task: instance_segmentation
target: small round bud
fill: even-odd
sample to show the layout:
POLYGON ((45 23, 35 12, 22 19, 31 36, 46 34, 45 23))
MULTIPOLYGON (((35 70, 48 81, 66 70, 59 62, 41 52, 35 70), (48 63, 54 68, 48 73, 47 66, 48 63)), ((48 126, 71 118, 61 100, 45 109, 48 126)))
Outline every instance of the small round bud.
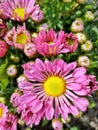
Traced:
POLYGON ((93 46, 93 43, 92 42, 88 40, 88 41, 85 42, 85 44, 82 44, 81 47, 82 50, 87 52, 88 51, 92 50, 93 46))
POLYGON ((11 54, 10 58, 13 62, 17 63, 21 60, 20 59, 18 56, 12 55, 11 54))
POLYGON ((55 130, 62 130, 63 124, 61 120, 59 119, 53 119, 52 122, 52 126, 54 129, 55 130))
POLYGON ((87 11, 84 16, 87 21, 93 21, 94 19, 94 15, 92 11, 87 11))
POLYGON ((82 33, 77 33, 76 35, 78 39, 78 42, 81 44, 85 43, 87 39, 86 35, 82 33))
POLYGON ((18 119, 18 124, 22 126, 26 125, 25 124, 25 123, 22 119, 18 119))
POLYGON ((85 2, 85 0, 75 0, 80 4, 84 4, 85 2))
POLYGON ((63 0, 63 2, 67 3, 72 2, 72 0, 63 0))
POLYGON ((86 56, 79 56, 78 61, 78 65, 84 67, 89 67, 90 63, 90 61, 88 57, 86 56))
POLYGON ((45 23, 41 24, 38 28, 38 32, 39 31, 43 30, 46 31, 50 28, 49 27, 47 23, 45 23))
POLYGON ((32 38, 36 38, 38 34, 39 33, 33 32, 35 33, 32 33, 31 37, 32 35, 32 38))
POLYGON ((83 20, 79 18, 78 18, 74 21, 73 22, 71 26, 71 31, 74 32, 80 32, 84 30, 84 27, 83 20))
POLYGON ((28 81, 25 75, 23 74, 21 75, 17 78, 18 85, 19 84, 25 81, 28 81))
POLYGON ((0 103, 1 103, 5 104, 6 102, 6 98, 4 97, 0 97, 0 103))
POLYGON ((11 77, 15 77, 17 75, 18 71, 16 67, 16 65, 11 65, 7 67, 7 72, 6 70, 7 75, 11 77))

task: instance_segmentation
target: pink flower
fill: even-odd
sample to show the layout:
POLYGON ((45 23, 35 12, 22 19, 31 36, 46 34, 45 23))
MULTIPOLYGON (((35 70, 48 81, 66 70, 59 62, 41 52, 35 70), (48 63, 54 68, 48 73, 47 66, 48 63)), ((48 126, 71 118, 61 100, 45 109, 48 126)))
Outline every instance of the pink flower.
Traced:
POLYGON ((68 33, 70 34, 66 33, 64 36, 64 47, 69 49, 70 51, 68 52, 72 52, 76 51, 76 50, 78 46, 78 38, 72 33, 68 33))
POLYGON ((1 2, 1 6, 3 10, 2 17, 5 19, 11 19, 17 21, 25 21, 29 16, 30 18, 30 14, 31 16, 33 9, 34 11, 34 5, 36 1, 37 0, 11 0, 5 1, 7 0, 2 0, 1 2))
POLYGON ((0 19, 0 38, 2 38, 6 35, 7 29, 7 27, 5 23, 0 19))
POLYGON ((0 103, 0 125, 4 125, 3 124, 5 121, 5 119, 7 115, 8 110, 6 106, 4 104, 0 103))
POLYGON ((34 10, 31 15, 32 20, 36 21, 34 22, 38 22, 42 21, 42 20, 44 16, 42 11, 39 6, 40 5, 35 5, 34 8, 34 10))
POLYGON ((4 127, 3 130, 17 130, 17 123, 18 119, 17 116, 11 113, 8 113, 4 124, 3 127, 4 127))
POLYGON ((25 45, 24 50, 25 55, 30 58, 33 58, 36 54, 37 53, 35 44, 31 43, 29 43, 25 45))
POLYGON ((52 122, 52 126, 54 129, 55 130, 62 130, 63 124, 60 119, 53 119, 52 122))
POLYGON ((5 41, 1 40, 0 41, 0 58, 4 57, 6 54, 8 50, 8 47, 5 41))
POLYGON ((63 48, 62 40, 64 35, 64 32, 62 31, 59 32, 57 36, 56 32, 51 29, 52 30, 50 30, 46 33, 44 30, 40 31, 38 36, 36 37, 38 38, 33 39, 33 40, 36 45, 36 46, 38 53, 44 56, 52 56, 56 55, 60 53, 65 53, 69 52, 69 50, 65 48, 63 48))
POLYGON ((49 61, 47 60, 44 62, 38 59, 30 66, 28 65, 23 66, 25 75, 28 79, 29 81, 22 82, 19 87, 23 92, 23 94, 20 98, 20 102, 18 106, 17 107, 17 112, 22 114, 22 119, 24 119, 26 123, 30 125, 31 126, 37 122, 38 125, 40 121, 40 120, 44 119, 51 120, 54 118, 58 118, 60 116, 64 119, 66 120, 69 114, 78 115, 79 111, 86 111, 87 107, 89 103, 87 99, 85 97, 89 95, 88 90, 89 86, 87 82, 88 78, 86 74, 86 70, 84 67, 80 67, 76 68, 77 64, 78 63, 74 62, 68 64, 62 60, 55 59, 54 62, 49 61))

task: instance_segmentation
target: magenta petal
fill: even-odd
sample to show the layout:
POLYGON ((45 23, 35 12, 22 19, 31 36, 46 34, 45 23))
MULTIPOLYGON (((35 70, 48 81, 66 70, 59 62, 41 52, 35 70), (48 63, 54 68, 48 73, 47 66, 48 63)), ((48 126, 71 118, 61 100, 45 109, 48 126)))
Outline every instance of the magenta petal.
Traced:
POLYGON ((79 113, 78 109, 74 106, 71 105, 69 108, 71 113, 74 115, 78 115, 79 113))
POLYGON ((71 90, 80 90, 81 89, 81 85, 80 85, 77 83, 69 83, 68 85, 67 83, 67 88, 71 90))
POLYGON ((86 69, 82 67, 78 68, 77 67, 73 73, 74 77, 76 78, 81 76, 85 74, 86 73, 86 69))
POLYGON ((54 110, 52 106, 49 105, 47 109, 46 110, 46 116, 47 120, 51 120, 52 119, 54 114, 54 110))

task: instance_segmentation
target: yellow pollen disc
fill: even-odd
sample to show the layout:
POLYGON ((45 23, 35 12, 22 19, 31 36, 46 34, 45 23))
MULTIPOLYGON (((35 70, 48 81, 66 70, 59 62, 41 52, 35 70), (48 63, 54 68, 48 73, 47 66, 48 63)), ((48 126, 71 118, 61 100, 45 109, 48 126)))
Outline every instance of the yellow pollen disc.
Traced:
POLYGON ((16 43, 23 44, 25 44, 27 40, 27 35, 25 33, 21 33, 17 35, 16 39, 16 43))
POLYGON ((48 44, 54 44, 54 42, 48 42, 48 44))
POLYGON ((1 107, 0 109, 0 119, 2 117, 3 113, 3 109, 1 107))
POLYGON ((50 76, 52 77, 48 77, 45 81, 43 85, 44 87, 45 92, 50 96, 54 96, 54 97, 62 95, 64 93, 66 89, 65 85, 66 85, 64 80, 58 76, 50 76))
POLYGON ((15 8, 13 11, 13 17, 15 18, 19 17, 22 21, 25 17, 25 9, 23 8, 15 8))
POLYGON ((73 45, 75 41, 74 39, 67 38, 66 40, 69 45, 73 45))

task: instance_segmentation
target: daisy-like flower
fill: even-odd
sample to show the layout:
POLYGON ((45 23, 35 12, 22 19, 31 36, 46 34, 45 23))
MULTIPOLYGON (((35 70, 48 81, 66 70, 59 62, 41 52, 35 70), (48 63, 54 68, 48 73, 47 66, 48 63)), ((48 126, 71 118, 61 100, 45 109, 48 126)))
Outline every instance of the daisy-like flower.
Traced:
POLYGON ((17 21, 24 21, 31 15, 33 10, 34 10, 34 5, 36 1, 37 0, 9 0, 5 1, 7 0, 2 0, 1 2, 1 6, 3 10, 2 16, 6 19, 11 19, 17 21))
POLYGON ((87 79, 86 70, 84 67, 80 67, 76 68, 77 64, 78 63, 74 62, 68 64, 62 60, 55 59, 54 62, 48 61, 42 62, 41 60, 37 59, 32 65, 27 68, 27 62, 26 64, 26 68, 24 64, 24 72, 25 76, 29 79, 29 81, 25 81, 21 83, 20 88, 23 92, 23 94, 20 98, 19 100, 20 102, 18 106, 17 107, 17 111, 22 114, 22 119, 25 120, 26 124, 32 126, 33 123, 38 124, 42 118, 49 120, 51 120, 54 118, 58 118, 60 115, 63 119, 67 120, 68 114, 78 115, 79 111, 86 111, 87 107, 89 103, 85 96, 86 96, 91 93, 90 92, 90 91, 87 79))
POLYGON ((8 110, 6 106, 4 104, 0 103, 0 124, 3 124, 5 121, 5 119, 7 115, 8 110))
POLYGON ((34 22, 38 22, 42 21, 42 20, 44 16, 42 11, 39 6, 40 5, 35 5, 34 8, 35 8, 31 15, 32 20, 36 21, 34 22))
POLYGON ((82 44, 81 47, 82 50, 87 52, 88 51, 92 50, 93 46, 93 43, 92 42, 88 40, 88 41, 85 42, 85 44, 82 44))
MULTIPOLYGON (((17 124, 18 120, 17 116, 11 113, 8 113, 6 117, 6 118, 5 122, 3 126, 3 130, 17 130, 17 124)), ((1 130, 2 130, 2 129, 1 128, 1 130)))
POLYGON ((78 46, 78 39, 73 33, 69 33, 69 35, 67 32, 64 36, 64 47, 69 49, 71 53, 72 52, 76 51, 76 50, 78 46))
POLYGON ((45 30, 40 31, 38 36, 36 37, 38 38, 33 39, 35 38, 32 39, 33 41, 36 45, 36 46, 38 53, 44 56, 52 56, 56 55, 60 53, 65 53, 69 52, 69 49, 63 48, 62 40, 64 35, 64 32, 62 31, 59 32, 57 36, 56 32, 51 29, 52 30, 50 30, 47 32, 43 31, 45 30))
POLYGON ((7 27, 5 23, 0 19, 0 38, 2 38, 6 35, 7 29, 7 27))
POLYGON ((4 57, 6 54, 8 50, 8 47, 6 42, 2 40, 0 40, 0 58, 4 57))

